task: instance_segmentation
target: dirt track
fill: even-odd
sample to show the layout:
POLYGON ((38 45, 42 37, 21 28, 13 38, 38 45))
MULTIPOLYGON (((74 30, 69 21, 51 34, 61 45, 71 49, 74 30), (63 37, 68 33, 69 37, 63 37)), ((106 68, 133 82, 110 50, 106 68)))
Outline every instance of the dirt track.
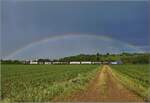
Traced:
POLYGON ((105 64, 102 68, 102 70, 98 73, 97 74, 96 78, 90 83, 86 90, 81 92, 81 91, 76 93, 69 97, 69 101, 88 102, 104 102, 102 101, 111 102, 119 102, 123 101, 128 102, 142 102, 143 100, 138 96, 131 91, 125 88, 122 84, 117 81, 115 74, 114 76, 110 67, 106 65, 105 64))

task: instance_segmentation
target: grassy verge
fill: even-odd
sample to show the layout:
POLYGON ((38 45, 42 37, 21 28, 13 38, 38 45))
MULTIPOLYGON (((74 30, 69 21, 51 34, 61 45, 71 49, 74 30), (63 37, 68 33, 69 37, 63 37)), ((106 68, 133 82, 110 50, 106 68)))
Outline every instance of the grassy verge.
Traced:
MULTIPOLYGON (((96 69, 91 72, 86 73, 84 74, 80 74, 75 78, 70 80, 63 83, 56 84, 57 86, 63 89, 62 93, 61 93, 58 95, 53 96, 52 98, 55 97, 57 97, 52 100, 53 101, 68 101, 70 100, 66 97, 68 97, 73 93, 77 91, 83 91, 88 84, 90 80, 94 79, 95 76, 99 69, 99 68, 96 69)), ((52 90, 54 90, 52 86, 51 89, 52 90)))
MULTIPOLYGON (((148 86, 144 86, 141 82, 142 81, 137 78, 134 78, 128 75, 123 73, 116 69, 115 70, 112 66, 113 73, 117 76, 119 80, 123 85, 129 89, 134 92, 141 97, 146 101, 150 101, 149 97, 150 89, 148 86)), ((133 75, 131 76, 134 76, 134 72, 133 75)), ((132 72, 129 73, 132 74, 132 72)), ((124 71, 123 69, 122 71, 124 71)))

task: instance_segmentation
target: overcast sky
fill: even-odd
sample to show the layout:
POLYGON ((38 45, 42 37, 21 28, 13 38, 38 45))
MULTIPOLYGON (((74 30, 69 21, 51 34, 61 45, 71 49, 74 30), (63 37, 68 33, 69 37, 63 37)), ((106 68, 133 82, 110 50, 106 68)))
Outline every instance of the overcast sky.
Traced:
MULTIPOLYGON (((16 51, 21 48, 38 41, 46 38, 50 38, 52 36, 58 36, 68 34, 80 35, 81 34, 87 34, 100 36, 102 35, 108 36, 121 41, 127 43, 137 46, 145 50, 148 50, 149 42, 149 31, 148 29, 149 25, 148 18, 149 20, 148 7, 148 1, 137 1, 133 2, 129 1, 124 2, 118 1, 112 2, 96 1, 90 2, 92 1, 84 1, 72 2, 64 1, 60 2, 56 1, 57 2, 51 1, 18 1, 12 0, 14 1, 8 1, 2 2, 2 36, 1 34, 2 40, 2 57, 8 56, 16 51)), ((84 43, 84 38, 83 41, 84 43)))

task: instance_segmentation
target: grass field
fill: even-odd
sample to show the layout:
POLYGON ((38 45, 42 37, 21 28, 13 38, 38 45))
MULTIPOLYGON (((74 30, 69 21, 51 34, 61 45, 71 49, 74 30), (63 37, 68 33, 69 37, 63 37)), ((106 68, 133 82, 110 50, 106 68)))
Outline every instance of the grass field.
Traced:
POLYGON ((95 65, 2 65, 1 73, 2 89, 2 97, 3 101, 22 101, 20 102, 27 101, 48 101, 52 100, 55 96, 58 96, 66 94, 66 95, 77 89, 83 89, 85 85, 95 74, 97 70, 96 68, 99 66, 95 65))
POLYGON ((140 65, 114 65, 112 66, 113 70, 116 74, 122 83, 128 88, 136 93, 142 97, 146 100, 150 99, 148 97, 150 92, 150 88, 148 87, 150 87, 149 74, 150 73, 149 70, 149 66, 148 64, 142 65, 138 64, 140 65))

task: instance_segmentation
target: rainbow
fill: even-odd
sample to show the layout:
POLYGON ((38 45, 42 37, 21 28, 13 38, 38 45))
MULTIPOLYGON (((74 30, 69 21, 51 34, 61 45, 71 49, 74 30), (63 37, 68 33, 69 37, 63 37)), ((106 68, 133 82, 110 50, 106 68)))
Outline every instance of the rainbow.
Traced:
MULTIPOLYGON (((113 38, 109 36, 103 35, 99 35, 85 34, 78 34, 68 33, 70 34, 66 34, 60 35, 52 36, 42 39, 43 40, 33 42, 17 50, 6 57, 6 59, 8 59, 12 58, 19 53, 24 51, 34 46, 45 43, 49 41, 54 41, 58 40, 59 42, 59 40, 67 38, 67 39, 77 37, 75 36, 84 37, 82 36, 87 37, 92 38, 90 37, 95 38, 99 38, 109 42, 110 41, 115 41, 121 44, 124 44, 131 48, 135 48, 140 52, 144 52, 142 50, 131 44, 123 42, 119 40, 113 38)), ((55 45, 54 43, 53 45, 55 45)))

